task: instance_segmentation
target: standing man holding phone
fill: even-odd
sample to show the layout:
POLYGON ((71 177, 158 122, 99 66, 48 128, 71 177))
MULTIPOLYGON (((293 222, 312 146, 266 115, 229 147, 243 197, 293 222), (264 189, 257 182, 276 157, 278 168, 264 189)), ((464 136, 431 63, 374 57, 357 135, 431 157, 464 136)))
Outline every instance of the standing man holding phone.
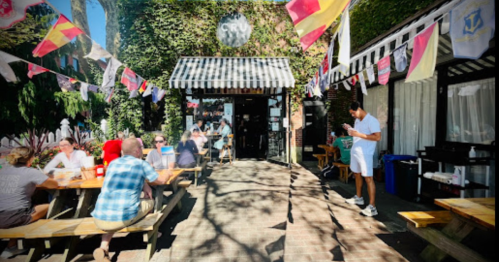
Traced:
POLYGON ((362 176, 365 179, 369 196, 369 205, 361 212, 367 216, 374 216, 378 214, 375 204, 375 186, 373 178, 373 157, 376 146, 376 142, 381 140, 381 131, 379 121, 374 117, 362 109, 360 103, 357 101, 351 104, 349 111, 351 115, 355 118, 354 128, 347 124, 343 124, 343 128, 347 130, 349 135, 353 137, 353 145, 350 152, 351 153, 350 168, 355 175, 356 191, 356 195, 352 198, 346 200, 346 203, 360 205, 364 205, 364 200, 362 196, 362 189, 363 183, 362 176))

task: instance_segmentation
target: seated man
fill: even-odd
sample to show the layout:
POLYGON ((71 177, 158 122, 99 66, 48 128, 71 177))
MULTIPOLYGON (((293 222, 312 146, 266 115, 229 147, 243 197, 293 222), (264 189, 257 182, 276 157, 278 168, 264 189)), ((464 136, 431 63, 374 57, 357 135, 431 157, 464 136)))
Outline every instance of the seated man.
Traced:
POLYGON ((142 148, 139 142, 136 138, 128 138, 122 142, 122 157, 112 161, 107 170, 102 188, 97 200, 95 208, 91 215, 94 217, 94 221, 97 227, 109 233, 103 235, 100 247, 95 250, 93 254, 96 261, 110 261, 108 253, 109 248, 109 244, 115 232, 132 224, 135 223, 151 211, 154 205, 151 189, 147 182, 147 179, 151 185, 158 185, 165 184, 169 178, 169 174, 159 175, 148 162, 141 159, 142 155, 142 148), (139 198, 143 190, 145 198, 139 198))
POLYGON ((338 128, 335 132, 338 136, 338 138, 334 141, 333 146, 334 147, 339 149, 341 155, 339 160, 335 160, 336 162, 340 162, 344 164, 350 165, 350 151, 353 144, 353 138, 350 136, 346 136, 347 131, 346 130, 342 128, 338 128))

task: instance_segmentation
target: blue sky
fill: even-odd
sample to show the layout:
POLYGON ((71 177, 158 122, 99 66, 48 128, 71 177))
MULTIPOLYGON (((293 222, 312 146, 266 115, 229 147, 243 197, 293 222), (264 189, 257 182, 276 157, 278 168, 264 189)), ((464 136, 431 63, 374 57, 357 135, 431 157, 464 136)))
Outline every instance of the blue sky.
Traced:
MULTIPOLYGON (((90 33, 91 38, 104 48, 106 48, 106 44, 105 15, 103 8, 97 0, 86 0, 87 4, 87 17, 89 25, 90 33)), ((71 8, 71 4, 70 0, 48 0, 50 4, 51 4, 69 19, 72 21, 71 8)))

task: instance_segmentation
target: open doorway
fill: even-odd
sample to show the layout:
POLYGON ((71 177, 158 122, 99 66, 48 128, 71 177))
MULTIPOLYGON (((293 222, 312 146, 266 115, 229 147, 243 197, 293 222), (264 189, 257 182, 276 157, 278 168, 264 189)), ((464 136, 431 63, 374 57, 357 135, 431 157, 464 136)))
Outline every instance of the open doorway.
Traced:
POLYGON ((235 100, 235 122, 233 126, 236 140, 236 158, 251 158, 264 160, 266 156, 268 128, 267 113, 267 109, 268 97, 237 97, 235 100))

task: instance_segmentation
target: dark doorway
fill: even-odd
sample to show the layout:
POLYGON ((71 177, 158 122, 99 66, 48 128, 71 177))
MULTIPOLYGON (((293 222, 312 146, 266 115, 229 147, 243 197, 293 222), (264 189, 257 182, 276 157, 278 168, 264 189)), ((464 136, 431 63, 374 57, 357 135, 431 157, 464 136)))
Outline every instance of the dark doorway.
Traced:
POLYGON ((325 102, 318 100, 314 101, 303 101, 304 109, 303 141, 303 152, 302 157, 303 161, 315 160, 312 154, 321 152, 324 153, 324 150, 318 147, 319 144, 326 144, 326 136, 327 128, 326 124, 327 118, 327 114, 324 103, 325 102))
POLYGON ((251 158, 264 160, 267 147, 268 122, 267 121, 267 108, 268 98, 252 96, 253 97, 235 97, 235 122, 233 126, 236 142, 236 158, 251 158))

